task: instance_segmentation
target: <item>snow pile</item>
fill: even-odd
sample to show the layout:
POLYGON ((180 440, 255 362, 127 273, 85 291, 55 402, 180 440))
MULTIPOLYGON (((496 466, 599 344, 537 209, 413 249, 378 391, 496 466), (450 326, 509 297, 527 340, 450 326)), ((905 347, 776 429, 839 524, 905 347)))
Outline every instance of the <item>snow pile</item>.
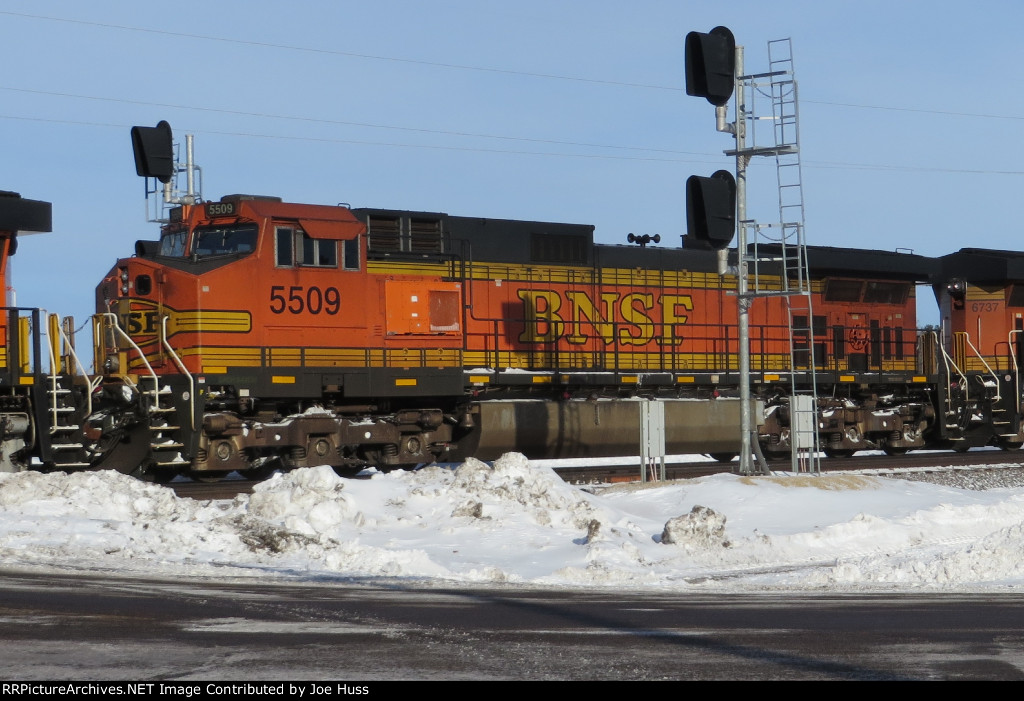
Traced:
POLYGON ((867 476, 779 477, 742 478, 726 474, 662 486, 624 485, 590 492, 563 482, 551 471, 513 453, 490 465, 471 460, 453 470, 439 467, 379 474, 365 480, 342 479, 326 466, 280 474, 233 500, 200 502, 179 498, 169 489, 110 472, 64 474, 0 474, 0 555, 7 566, 119 571, 159 575, 401 578, 408 580, 471 584, 514 583, 559 586, 597 586, 729 590, 814 590, 1024 587, 1024 488, 1005 488, 980 491, 867 476))

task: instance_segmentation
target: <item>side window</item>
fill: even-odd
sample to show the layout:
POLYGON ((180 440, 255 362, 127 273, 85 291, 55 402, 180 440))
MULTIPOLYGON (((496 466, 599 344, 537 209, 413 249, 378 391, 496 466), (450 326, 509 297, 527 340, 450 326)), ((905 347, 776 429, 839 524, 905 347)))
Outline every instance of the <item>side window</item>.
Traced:
POLYGON ((312 238, 300 231, 297 240, 301 241, 302 251, 300 264, 304 266, 321 267, 337 267, 337 242, 332 240, 316 239, 312 238))
POLYGON ((342 242, 343 248, 343 269, 348 270, 360 270, 359 249, 359 237, 342 242))
POLYGON ((280 227, 276 229, 275 241, 276 255, 276 267, 290 267, 294 265, 293 245, 295 233, 293 229, 280 227))
MULTIPOLYGON (((338 268, 338 241, 312 238, 301 230, 289 227, 276 227, 275 232, 275 267, 293 267, 298 266, 307 267, 338 268)), ((358 269, 358 242, 343 241, 344 269, 358 269), (350 254, 349 243, 355 243, 355 252, 350 254), (353 263, 350 268, 350 255, 353 263)))

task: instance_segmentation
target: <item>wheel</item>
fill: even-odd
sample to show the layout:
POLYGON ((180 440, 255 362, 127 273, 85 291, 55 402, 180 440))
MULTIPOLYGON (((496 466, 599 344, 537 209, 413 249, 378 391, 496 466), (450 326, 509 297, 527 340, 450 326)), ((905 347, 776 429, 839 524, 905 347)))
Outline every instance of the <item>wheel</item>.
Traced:
POLYGON ((1020 441, 1010 440, 1000 440, 998 444, 1001 449, 1008 452, 1015 452, 1021 449, 1022 446, 1024 446, 1024 442, 1020 441))
POLYGON ((715 460, 722 463, 727 463, 738 457, 738 453, 732 452, 713 452, 708 455, 715 460))
POLYGON ((162 485, 170 484, 181 472, 177 469, 162 469, 153 467, 145 468, 141 467, 130 474, 135 477, 144 481, 162 485))
POLYGON ((248 480, 261 481, 270 477, 281 465, 275 460, 269 459, 258 465, 253 465, 252 467, 238 471, 241 476, 248 480))
POLYGON ((884 446, 883 449, 886 455, 893 456, 899 456, 903 455, 907 453, 909 449, 905 447, 900 447, 884 446))
POLYGON ((953 445, 952 448, 953 451, 959 453, 965 453, 969 450, 971 446, 965 443, 961 443, 953 445))
POLYGON ((823 451, 828 458, 848 458, 852 456, 854 452, 852 449, 825 448, 823 451))

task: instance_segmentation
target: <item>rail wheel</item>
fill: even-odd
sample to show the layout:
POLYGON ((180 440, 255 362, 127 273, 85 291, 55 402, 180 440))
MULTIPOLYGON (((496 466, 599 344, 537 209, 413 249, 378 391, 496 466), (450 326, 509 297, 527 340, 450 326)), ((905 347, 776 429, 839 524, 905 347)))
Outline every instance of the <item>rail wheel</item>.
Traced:
POLYGON ((852 449, 826 448, 823 451, 828 458, 848 458, 852 456, 854 452, 852 449))
POLYGON ((1019 451, 1024 444, 1024 442, 1015 440, 1004 440, 1000 439, 998 444, 1001 449, 1008 452, 1014 452, 1019 451))
POLYGON ((275 459, 267 459, 259 464, 255 464, 247 469, 239 470, 239 474, 246 479, 254 481, 261 481, 270 477, 275 471, 281 467, 280 462, 275 459))
POLYGON ((164 469, 153 467, 141 466, 130 474, 143 481, 164 485, 169 484, 180 474, 180 470, 176 469, 164 469))
POLYGON ((905 455, 909 449, 905 447, 884 446, 883 449, 886 455, 893 456, 898 456, 905 455))

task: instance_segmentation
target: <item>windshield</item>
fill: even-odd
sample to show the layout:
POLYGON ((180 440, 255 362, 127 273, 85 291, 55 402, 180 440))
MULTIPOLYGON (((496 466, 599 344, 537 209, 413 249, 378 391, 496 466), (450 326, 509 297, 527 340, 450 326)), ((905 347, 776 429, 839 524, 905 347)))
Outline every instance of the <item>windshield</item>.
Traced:
POLYGON ((159 255, 164 256, 183 257, 185 252, 185 244, 187 236, 187 230, 182 229, 176 230, 165 230, 161 236, 159 247, 159 255))
POLYGON ((197 228, 194 232, 192 250, 193 254, 198 257, 204 257, 234 254, 245 254, 254 251, 257 243, 257 226, 252 224, 218 227, 205 227, 197 228))

